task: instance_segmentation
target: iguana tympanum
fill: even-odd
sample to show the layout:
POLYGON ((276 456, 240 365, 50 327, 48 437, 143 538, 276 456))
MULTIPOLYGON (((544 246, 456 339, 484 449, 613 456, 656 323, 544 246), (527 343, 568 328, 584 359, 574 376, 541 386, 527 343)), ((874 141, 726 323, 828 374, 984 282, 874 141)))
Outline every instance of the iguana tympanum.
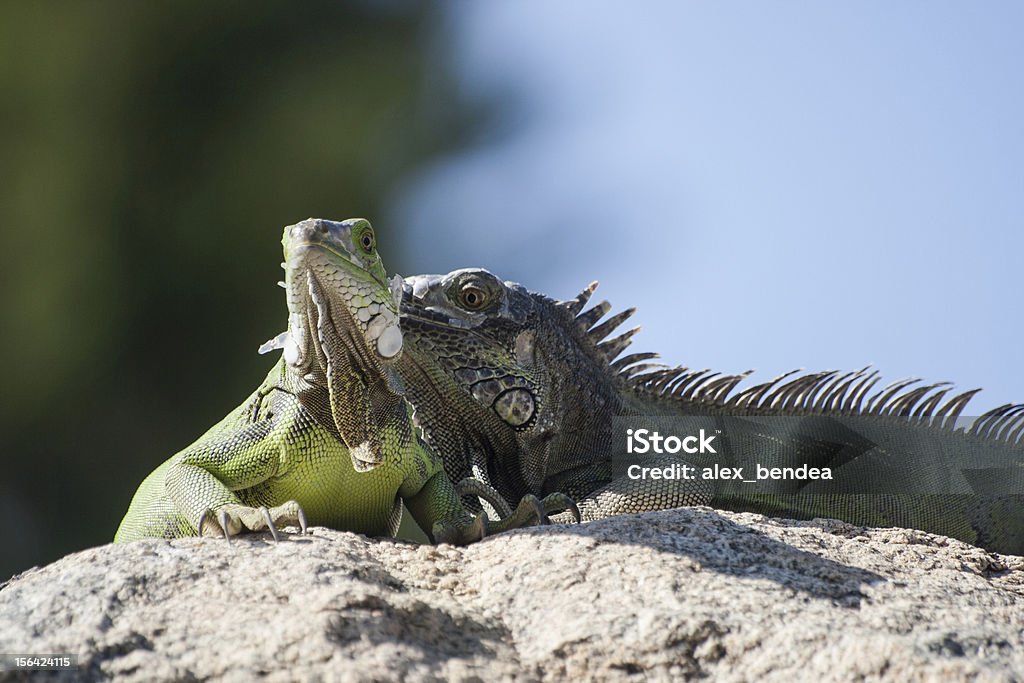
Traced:
MULTIPOLYGON (((283 356, 251 396, 198 440, 159 466, 140 486, 115 536, 115 543, 153 537, 236 534, 244 530, 269 529, 277 540, 277 526, 314 524, 375 535, 396 534, 403 500, 420 527, 436 542, 470 543, 488 532, 539 523, 545 519, 538 499, 527 493, 514 513, 489 527, 487 517, 468 513, 436 454, 423 442, 393 366, 402 355, 403 341, 398 319, 401 279, 387 280, 370 223, 360 218, 337 222, 309 219, 285 228, 283 237, 289 330, 267 344, 265 350, 284 348, 283 356)), ((479 483, 471 489, 487 498, 490 490, 479 483)))
MULTIPOLYGON (((418 410, 442 395, 457 414, 461 443, 476 443, 476 448, 444 449, 445 467, 453 480, 472 475, 492 485, 506 498, 562 492, 576 500, 585 519, 693 504, 797 518, 830 517, 865 526, 901 526, 939 533, 1002 552, 1024 554, 1024 404, 1006 405, 987 412, 965 428, 956 421, 975 390, 944 399, 951 388, 945 383, 916 387, 913 381, 897 382, 871 393, 879 379, 876 371, 792 373, 740 391, 735 387, 751 373, 730 375, 650 364, 653 352, 621 356, 636 329, 611 339, 610 334, 633 313, 633 308, 604 320, 611 307, 606 301, 584 311, 596 282, 571 300, 558 302, 502 280, 483 269, 465 269, 446 274, 406 278, 400 317, 409 357, 417 359, 420 374, 403 373, 408 397, 418 410), (733 481, 633 479, 615 467, 625 457, 626 426, 644 424, 653 416, 676 418, 704 415, 719 427, 717 457, 736 463, 828 467, 835 469, 834 481, 771 481, 755 486, 733 481)), ((452 420, 435 420, 427 408, 422 420, 429 435, 450 431, 452 420)))

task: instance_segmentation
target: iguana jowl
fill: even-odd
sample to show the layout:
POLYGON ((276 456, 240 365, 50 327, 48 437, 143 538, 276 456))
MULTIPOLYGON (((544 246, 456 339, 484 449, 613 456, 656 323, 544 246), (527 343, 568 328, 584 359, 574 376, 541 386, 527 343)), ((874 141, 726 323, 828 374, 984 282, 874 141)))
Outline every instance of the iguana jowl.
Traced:
MULTIPOLYGON (((443 385, 452 405, 458 404, 461 422, 478 433, 462 437, 482 445, 482 451, 445 449, 445 468, 454 479, 475 474, 512 500, 526 493, 564 492, 577 501, 585 519, 698 503, 796 518, 831 517, 866 526, 903 526, 948 535, 998 551, 1024 555, 1024 404, 1006 405, 985 413, 964 431, 955 422, 975 390, 950 397, 947 383, 918 386, 912 381, 895 382, 877 391, 878 373, 867 369, 855 372, 788 373, 762 385, 736 390, 749 373, 732 375, 652 365, 653 352, 622 356, 636 329, 613 338, 611 333, 633 314, 633 308, 605 319, 611 307, 606 301, 584 311, 596 282, 572 300, 557 302, 479 269, 465 269, 446 274, 406 278, 401 313, 407 347, 425 361, 421 379, 406 377, 407 395, 414 404, 443 385), (614 418, 641 419, 650 415, 727 417, 741 427, 728 446, 747 462, 762 456, 777 462, 829 464, 840 467, 845 490, 787 482, 765 492, 697 480, 685 483, 630 479, 614 474, 613 461, 623 450, 624 435, 613 433, 614 418), (965 466, 955 471, 930 467, 932 451, 950 453, 965 466), (903 449, 909 438, 919 448, 915 456, 903 449), (826 440, 812 436, 824 430, 826 440)), ((434 425, 427 414, 423 420, 429 434, 434 425)))
MULTIPOLYGON (((378 256, 373 228, 364 218, 336 222, 310 219, 285 228, 283 237, 289 329, 266 347, 285 349, 282 357, 251 397, 191 445, 162 464, 140 486, 115 536, 115 543, 149 537, 236 534, 243 530, 269 529, 277 539, 276 526, 316 524, 374 535, 396 534, 403 500, 420 527, 436 542, 469 543, 488 532, 487 516, 467 513, 439 458, 423 441, 393 368, 404 347, 398 317, 401 278, 389 282, 378 256)), ((538 499, 527 493, 513 516, 491 525, 492 531, 538 523, 544 518, 538 499)), ((488 496, 486 487, 474 487, 488 496)))

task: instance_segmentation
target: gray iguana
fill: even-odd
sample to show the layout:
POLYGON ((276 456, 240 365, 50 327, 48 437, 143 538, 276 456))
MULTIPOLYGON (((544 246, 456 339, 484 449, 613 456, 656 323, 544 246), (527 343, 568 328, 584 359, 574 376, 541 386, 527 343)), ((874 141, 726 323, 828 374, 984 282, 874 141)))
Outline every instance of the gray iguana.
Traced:
MULTIPOLYGON (((488 532, 488 517, 468 513, 436 454, 423 442, 393 366, 402 355, 403 341, 398 319, 401 279, 387 280, 370 223, 362 218, 338 222, 310 219, 284 229, 285 283, 289 317, 288 330, 263 349, 283 348, 283 356, 251 396, 198 440, 159 466, 141 485, 115 535, 115 543, 150 537, 236 534, 244 530, 269 529, 277 540, 276 526, 317 524, 374 535, 397 533, 403 500, 419 525, 434 542, 469 543, 488 532)), ((514 513, 489 528, 493 531, 543 522, 539 500, 527 493, 514 513)), ((472 490, 486 498, 492 491, 477 481, 472 490)))
POLYGON ((994 550, 1024 555, 1024 404, 1005 405, 988 412, 965 428, 956 421, 976 389, 951 396, 948 383, 917 386, 909 379, 876 390, 878 371, 789 373, 754 387, 736 389, 750 372, 733 375, 654 364, 655 353, 623 354, 637 328, 615 337, 611 335, 635 309, 606 318, 611 306, 605 301, 584 311, 596 282, 570 301, 555 301, 479 269, 461 269, 445 275, 413 276, 405 281, 400 317, 409 358, 416 368, 401 370, 409 400, 418 408, 429 440, 458 446, 440 448, 450 478, 475 476, 511 500, 528 493, 544 496, 559 491, 576 500, 585 519, 685 505, 700 504, 795 518, 830 517, 861 525, 910 527, 951 536, 994 550), (703 416, 723 426, 721 455, 746 464, 758 459, 779 466, 806 464, 836 469, 836 482, 780 481, 756 489, 737 482, 636 480, 615 467, 624 449, 623 424, 650 416, 677 418, 703 416))

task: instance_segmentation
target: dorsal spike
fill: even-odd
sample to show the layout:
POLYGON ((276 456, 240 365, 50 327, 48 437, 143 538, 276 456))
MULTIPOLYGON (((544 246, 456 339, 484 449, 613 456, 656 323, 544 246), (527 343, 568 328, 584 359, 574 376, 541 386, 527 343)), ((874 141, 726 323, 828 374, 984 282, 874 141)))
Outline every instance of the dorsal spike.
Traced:
POLYGON ((760 407, 762 397, 774 386, 787 377, 802 371, 802 369, 797 369, 784 373, 765 383, 751 387, 733 397, 736 403, 732 404, 741 407, 760 407))
POLYGON ((645 372, 656 369, 663 369, 667 367, 663 364, 657 363, 640 363, 635 365, 631 365, 622 370, 617 373, 628 379, 645 372))
POLYGON ((800 410, 805 408, 807 397, 815 395, 818 388, 825 383, 833 375, 834 370, 806 375, 788 383, 789 389, 779 396, 779 407, 783 410, 791 409, 800 410))
POLYGON ((608 362, 612 361, 626 348, 631 344, 633 336, 639 332, 641 328, 637 326, 610 340, 601 343, 597 345, 597 349, 603 353, 608 362))
POLYGON ((591 329, 588 334, 592 341, 596 344, 602 341, 612 333, 615 329, 636 312, 636 308, 630 308, 613 316, 599 325, 591 329))
POLYGON ((711 373, 716 375, 708 368, 705 369, 682 372, 663 386, 663 393, 667 395, 680 396, 685 390, 687 386, 703 377, 706 378, 711 373))
POLYGON ((829 393, 828 401, 834 410, 840 410, 848 395, 851 389, 860 378, 864 371, 861 370, 850 374, 848 378, 837 384, 829 393))
POLYGON ((661 368, 637 374, 630 378, 630 384, 635 388, 641 391, 653 391, 653 384, 666 374, 671 368, 661 368))
POLYGON ((721 403, 736 386, 750 375, 753 371, 749 370, 742 373, 726 376, 714 381, 710 386, 709 384, 702 393, 707 396, 708 400, 714 403, 721 403))
POLYGON ((783 410, 800 406, 803 398, 815 385, 820 379, 824 373, 811 373, 796 378, 775 389, 765 400, 770 402, 773 407, 783 410))
POLYGON ((865 414, 872 415, 882 415, 890 400, 903 389, 921 380, 918 378, 907 378, 909 379, 899 380, 891 383, 878 392, 869 402, 865 410, 865 414))
POLYGON ((907 415, 911 417, 922 417, 929 408, 932 397, 936 395, 944 395, 951 387, 953 383, 947 382, 938 382, 929 386, 926 394, 922 395, 918 401, 913 405, 907 415))
POLYGON ((682 366, 675 366, 656 373, 652 373, 651 381, 647 385, 653 391, 659 393, 663 393, 666 386, 677 379, 681 374, 685 374, 689 369, 682 366))
POLYGON ((674 374, 665 377, 664 381, 660 383, 658 389, 663 393, 672 393, 672 386, 698 372, 707 372, 707 369, 699 371, 695 370, 691 371, 688 367, 682 366, 673 367, 674 374))
POLYGON ((912 416, 922 418, 930 421, 932 417, 935 408, 946 394, 953 389, 950 383, 942 383, 943 388, 935 392, 925 400, 920 403, 917 408, 913 411, 912 416))
POLYGON ((1024 404, 1011 404, 1012 409, 1002 416, 992 431, 992 437, 1006 442, 1006 437, 1013 431, 1014 427, 1024 422, 1024 404))
POLYGON ((580 312, 589 300, 599 285, 598 281, 593 281, 585 288, 573 299, 558 302, 556 305, 565 309, 575 316, 580 312))
MULTIPOLYGON (((915 377, 891 382, 872 394, 880 379, 879 371, 867 366, 859 370, 840 374, 835 370, 799 375, 801 369, 785 372, 767 382, 736 391, 740 383, 752 374, 752 370, 737 374, 725 374, 708 369, 692 370, 683 366, 668 368, 661 365, 641 362, 658 356, 652 353, 636 353, 612 362, 612 367, 635 389, 668 400, 681 400, 708 406, 726 407, 770 414, 836 414, 910 420, 924 426, 947 431, 958 431, 972 437, 1016 446, 1024 443, 1024 404, 1007 404, 986 412, 965 428, 958 428, 956 422, 979 388, 948 396, 953 389, 949 381, 911 387, 922 380, 915 377)), ((598 350, 620 353, 639 328, 634 328, 622 336, 597 345, 598 350)))
POLYGON ((962 411, 966 405, 974 395, 981 391, 981 389, 974 389, 962 393, 952 398, 936 412, 936 417, 942 419, 941 428, 950 431, 954 431, 956 421, 962 411))
POLYGON ((802 394, 798 398, 794 405, 798 406, 804 410, 809 410, 813 408, 816 398, 823 388, 833 381, 838 373, 837 369, 819 373, 816 381, 802 394))
POLYGON ((782 384, 776 387, 767 395, 763 399, 762 404, 773 408, 782 409, 788 398, 794 393, 798 393, 801 387, 805 385, 808 376, 804 375, 782 384))
POLYGON ((823 385, 820 397, 816 398, 815 402, 812 407, 813 410, 820 411, 830 410, 833 406, 832 405, 835 390, 853 374, 853 372, 847 372, 842 374, 835 374, 823 385))
POLYGON ((851 393, 849 401, 846 408, 849 413, 854 415, 861 414, 863 401, 868 394, 881 379, 879 371, 875 370, 865 376, 858 384, 855 390, 851 393))
POLYGON ((716 377, 723 373, 718 372, 713 372, 697 379, 695 375, 693 379, 697 381, 687 381, 686 383, 678 385, 674 388, 674 395, 680 398, 695 400, 699 399, 703 389, 716 377))
POLYGON ((915 405, 925 396, 941 384, 933 384, 917 388, 900 395, 890 402, 890 406, 885 412, 886 415, 901 417, 909 417, 915 405))
POLYGON ((783 410, 790 409, 805 412, 813 407, 813 402, 823 387, 830 383, 835 376, 836 371, 824 371, 806 376, 806 381, 795 387, 793 391, 788 393, 782 405, 783 410))
POLYGON ((973 423, 968 433, 975 436, 986 438, 990 430, 1000 424, 1000 419, 1015 408, 1015 404, 1004 404, 985 413, 978 417, 973 423))
POLYGON ((590 329, 611 309, 611 304, 606 300, 597 304, 591 308, 577 316, 576 320, 579 326, 585 331, 589 333, 590 329))
POLYGON ((621 372, 629 366, 642 361, 659 358, 660 354, 653 352, 642 352, 625 355, 614 361, 610 366, 618 372, 621 372))
POLYGON ((693 390, 692 394, 695 399, 705 403, 715 403, 715 398, 724 386, 734 385, 743 379, 735 374, 730 375, 726 374, 716 378, 709 377, 693 390))
POLYGON ((1019 423, 1005 434, 1003 438, 1006 442, 1012 445, 1017 444, 1024 430, 1024 415, 1022 415, 1019 423))

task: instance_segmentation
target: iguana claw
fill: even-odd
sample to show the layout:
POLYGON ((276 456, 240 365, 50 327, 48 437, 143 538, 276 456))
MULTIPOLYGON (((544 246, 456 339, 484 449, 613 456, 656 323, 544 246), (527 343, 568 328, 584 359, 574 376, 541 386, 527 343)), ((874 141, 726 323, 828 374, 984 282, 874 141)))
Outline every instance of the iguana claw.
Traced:
POLYGON ((261 506, 259 509, 263 516, 266 524, 275 542, 279 542, 279 535, 269 511, 265 506, 261 506))
POLYGON ((304 512, 297 502, 293 500, 272 508, 247 506, 236 504, 225 505, 215 510, 206 510, 201 516, 197 529, 200 536, 221 535, 230 542, 230 537, 245 531, 260 531, 265 529, 270 532, 275 542, 280 541, 279 526, 298 526, 301 533, 307 533, 307 520, 304 512))
POLYGON ((223 532, 225 540, 230 544, 229 522, 229 518, 227 512, 223 510, 221 510, 218 515, 218 519, 221 529, 223 532))

